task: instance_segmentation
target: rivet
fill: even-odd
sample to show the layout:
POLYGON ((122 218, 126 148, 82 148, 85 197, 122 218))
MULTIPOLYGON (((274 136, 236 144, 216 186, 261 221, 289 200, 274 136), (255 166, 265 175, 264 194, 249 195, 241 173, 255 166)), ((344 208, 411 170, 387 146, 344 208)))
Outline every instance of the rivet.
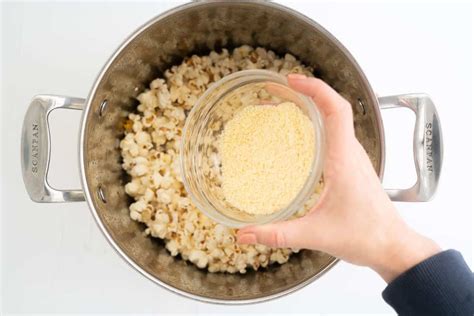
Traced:
POLYGON ((358 101, 358 105, 363 115, 367 114, 366 113, 366 110, 364 102, 359 98, 356 100, 358 101))
POLYGON ((107 203, 107 202, 104 191, 101 185, 99 185, 97 189, 97 193, 98 197, 103 203, 107 203))
POLYGON ((101 103, 99 107, 99 116, 102 117, 105 113, 106 109, 108 105, 108 100, 106 99, 104 99, 101 103))

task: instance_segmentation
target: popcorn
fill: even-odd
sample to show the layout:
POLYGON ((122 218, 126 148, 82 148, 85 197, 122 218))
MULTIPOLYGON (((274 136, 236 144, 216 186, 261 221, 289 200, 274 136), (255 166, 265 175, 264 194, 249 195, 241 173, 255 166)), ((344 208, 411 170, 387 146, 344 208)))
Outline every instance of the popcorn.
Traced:
POLYGON ((132 169, 130 173, 133 176, 140 176, 145 175, 148 171, 148 167, 144 164, 136 164, 132 169))
POLYGON ((147 144, 151 142, 151 137, 149 133, 142 131, 141 131, 135 134, 135 140, 138 145, 143 144, 147 144))
POLYGON ((176 240, 171 240, 166 243, 166 248, 170 253, 173 257, 174 256, 178 255, 179 251, 179 246, 176 240))
POLYGON ((189 260, 195 264, 200 268, 204 268, 206 267, 208 262, 208 258, 205 252, 198 250, 193 250, 190 252, 189 259, 189 260))
POLYGON ((143 127, 140 121, 135 121, 133 124, 132 128, 135 133, 137 133, 142 130, 143 127))
POLYGON ((158 100, 152 93, 144 92, 137 96, 137 100, 140 101, 139 110, 139 111, 143 111, 146 108, 154 109, 155 108, 158 106, 158 100))
MULTIPOLYGON (((137 108, 137 113, 128 113, 124 125, 124 136, 119 145, 123 159, 122 168, 131 176, 131 180, 125 186, 125 192, 136 201, 129 206, 131 220, 145 223, 147 227, 145 233, 154 237, 164 239, 166 248, 173 257, 180 254, 183 260, 188 260, 200 268, 206 268, 210 272, 246 273, 249 269, 257 270, 273 263, 284 264, 297 249, 275 249, 260 245, 236 245, 236 230, 216 223, 199 211, 191 202, 186 193, 180 173, 179 153, 181 137, 187 113, 210 84, 233 72, 246 69, 268 69, 282 74, 301 73, 312 77, 312 69, 301 64, 294 56, 287 54, 281 59, 273 51, 244 45, 229 52, 226 48, 219 53, 213 51, 207 56, 192 56, 179 65, 173 66, 164 72, 164 78, 157 78, 150 83, 149 89, 138 95, 137 99, 140 103, 137 108)), ((210 158, 210 168, 204 171, 212 179, 219 180, 219 157, 213 154, 210 158)), ((230 117, 232 107, 241 102, 251 102, 263 96, 251 96, 245 100, 237 98, 230 103, 228 111, 221 115, 230 117)), ((317 191, 299 212, 296 216, 303 216, 316 201, 320 191, 317 191)), ((217 122, 213 127, 217 132, 222 126, 217 122)))
POLYGON ((166 205, 166 204, 170 204, 172 201, 173 194, 173 190, 171 189, 159 189, 156 191, 157 201, 159 202, 166 205))
POLYGON ((125 185, 125 192, 129 195, 133 197, 137 196, 140 188, 138 181, 131 181, 125 185))
POLYGON ((131 210, 130 212, 130 216, 133 220, 137 221, 141 221, 141 217, 140 213, 131 210))
POLYGON ((151 227, 151 235, 154 237, 163 238, 161 239, 165 238, 167 231, 167 229, 166 224, 158 223, 154 223, 156 224, 151 224, 150 229, 151 227))
POLYGON ((136 202, 131 204, 130 207, 130 211, 133 212, 141 213, 146 207, 147 205, 146 201, 142 199, 141 199, 136 202))
POLYGON ((151 188, 146 188, 145 192, 143 196, 143 199, 147 202, 149 202, 153 200, 155 195, 153 191, 153 190, 149 189, 151 188))
POLYGON ((174 180, 172 176, 171 176, 169 172, 167 172, 163 175, 162 176, 160 172, 154 172, 152 176, 152 180, 154 188, 161 188, 168 189, 173 184, 174 180))

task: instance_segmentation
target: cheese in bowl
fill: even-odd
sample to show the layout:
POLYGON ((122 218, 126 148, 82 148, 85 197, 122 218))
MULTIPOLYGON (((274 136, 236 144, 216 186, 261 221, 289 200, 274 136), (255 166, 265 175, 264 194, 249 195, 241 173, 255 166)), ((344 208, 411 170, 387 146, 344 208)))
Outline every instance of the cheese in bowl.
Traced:
POLYGON ((181 143, 181 173, 186 190, 192 202, 201 211, 214 220, 226 226, 235 228, 250 225, 260 224, 287 219, 301 209, 319 187, 322 173, 322 163, 324 155, 324 133, 323 122, 316 106, 311 99, 292 90, 288 85, 286 77, 267 70, 245 70, 228 75, 209 87, 196 103, 187 117, 181 143))

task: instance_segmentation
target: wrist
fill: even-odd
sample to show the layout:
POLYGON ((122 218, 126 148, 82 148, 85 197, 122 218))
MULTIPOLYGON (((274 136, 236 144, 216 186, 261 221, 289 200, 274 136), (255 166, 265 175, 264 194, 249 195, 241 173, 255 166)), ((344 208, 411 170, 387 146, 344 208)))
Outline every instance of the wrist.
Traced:
POLYGON ((387 239, 381 250, 378 259, 371 267, 374 270, 388 283, 389 283, 404 272, 408 270, 426 259, 440 252, 441 248, 432 240, 417 233, 403 223, 392 233, 387 234, 387 239))

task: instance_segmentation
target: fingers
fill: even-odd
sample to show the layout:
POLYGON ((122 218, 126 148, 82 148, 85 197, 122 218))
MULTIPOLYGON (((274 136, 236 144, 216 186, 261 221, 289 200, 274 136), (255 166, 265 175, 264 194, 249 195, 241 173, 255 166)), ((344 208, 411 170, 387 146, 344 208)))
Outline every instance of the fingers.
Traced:
POLYGON ((312 98, 315 103, 320 110, 324 118, 328 143, 328 147, 342 147, 347 146, 348 139, 352 139, 354 135, 353 118, 351 104, 346 100, 322 80, 315 78, 309 78, 303 75, 295 74, 289 74, 288 79, 290 87, 312 98))
POLYGON ((292 248, 298 248, 315 249, 315 239, 312 233, 311 220, 310 222, 307 217, 294 220, 258 226, 250 226, 239 230, 237 236, 237 242, 244 244, 262 244, 270 247, 279 248, 289 247, 292 248))
POLYGON ((349 108, 350 110, 350 105, 346 99, 345 99, 321 79, 315 78, 311 78, 298 74, 288 74, 288 82, 290 87, 312 98, 323 113, 324 117, 342 112, 345 112, 349 108))

